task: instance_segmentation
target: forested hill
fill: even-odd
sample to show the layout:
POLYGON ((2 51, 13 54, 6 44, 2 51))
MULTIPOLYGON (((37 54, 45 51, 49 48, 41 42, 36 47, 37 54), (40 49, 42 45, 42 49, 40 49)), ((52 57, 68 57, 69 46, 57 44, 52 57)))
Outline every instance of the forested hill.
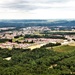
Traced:
POLYGON ((0 20, 0 27, 10 27, 8 26, 13 27, 21 27, 34 26, 75 26, 75 21, 73 20, 52 20, 54 21, 50 20, 0 20))

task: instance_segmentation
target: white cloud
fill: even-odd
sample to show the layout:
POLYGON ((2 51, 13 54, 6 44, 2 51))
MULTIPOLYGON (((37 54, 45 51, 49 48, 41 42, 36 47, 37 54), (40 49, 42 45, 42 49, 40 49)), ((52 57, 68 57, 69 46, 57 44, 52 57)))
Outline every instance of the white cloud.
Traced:
POLYGON ((4 19, 29 19, 27 18, 32 19, 70 19, 74 18, 75 20, 75 14, 74 16, 75 10, 75 0, 61 0, 63 1, 59 0, 0 0, 0 20, 1 18, 4 19))

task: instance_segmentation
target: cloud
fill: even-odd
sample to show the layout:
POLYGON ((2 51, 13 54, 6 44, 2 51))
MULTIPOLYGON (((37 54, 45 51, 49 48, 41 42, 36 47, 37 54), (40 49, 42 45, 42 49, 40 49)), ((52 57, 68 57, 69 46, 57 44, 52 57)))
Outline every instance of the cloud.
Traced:
POLYGON ((0 0, 0 18, 24 18, 22 19, 27 18, 41 18, 39 19, 44 18, 48 19, 47 18, 49 19, 50 18, 54 19, 52 18, 74 18, 75 16, 74 17, 75 9, 75 0, 0 0))
POLYGON ((1 8, 9 8, 13 10, 14 9, 14 10, 23 10, 23 11, 27 11, 27 10, 35 10, 35 9, 38 9, 41 8, 41 9, 45 9, 45 8, 55 8, 56 3, 57 5, 60 5, 59 7, 61 7, 61 5, 60 4, 64 2, 66 2, 71 0, 7 0, 7 3, 6 0, 3 0, 3 2, 1 1, 0 2, 3 4, 0 4, 0 6, 1 8), (4 2, 4 3, 3 2, 4 2), (54 6, 53 6, 54 5, 54 6))

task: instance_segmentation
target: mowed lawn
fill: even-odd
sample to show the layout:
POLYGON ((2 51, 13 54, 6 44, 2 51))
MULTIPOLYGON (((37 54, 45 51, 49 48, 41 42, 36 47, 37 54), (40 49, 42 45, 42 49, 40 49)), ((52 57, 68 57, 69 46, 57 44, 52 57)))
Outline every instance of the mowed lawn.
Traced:
MULTIPOLYGON (((61 52, 71 52, 75 50, 75 46, 63 45, 59 46, 56 46, 52 48, 54 50, 54 51, 61 52)), ((49 48, 46 49, 52 49, 50 48, 49 48)))

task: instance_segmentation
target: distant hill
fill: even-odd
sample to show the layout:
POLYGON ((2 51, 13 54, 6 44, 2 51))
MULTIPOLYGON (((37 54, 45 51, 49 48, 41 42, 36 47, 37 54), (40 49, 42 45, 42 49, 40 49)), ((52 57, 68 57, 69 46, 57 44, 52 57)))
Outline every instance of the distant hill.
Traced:
POLYGON ((75 20, 0 20, 0 27, 19 27, 17 28, 21 27, 34 26, 75 26, 75 20))

